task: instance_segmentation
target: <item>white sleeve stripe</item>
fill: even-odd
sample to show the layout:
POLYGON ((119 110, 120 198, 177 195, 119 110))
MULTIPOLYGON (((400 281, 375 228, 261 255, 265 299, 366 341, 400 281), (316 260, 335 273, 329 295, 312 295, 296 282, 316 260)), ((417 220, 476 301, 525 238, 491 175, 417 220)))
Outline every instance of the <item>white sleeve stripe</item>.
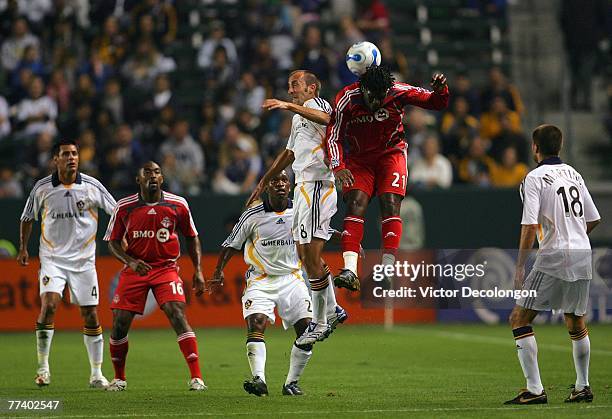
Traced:
POLYGON ((99 190, 102 194, 103 197, 108 201, 112 203, 115 203, 115 201, 111 194, 106 190, 102 184, 98 183, 92 182, 89 180, 83 179, 84 182, 93 186, 99 190))
POLYGON ((183 198, 177 195, 172 194, 165 192, 164 195, 164 199, 170 202, 181 204, 187 212, 188 214, 190 226, 194 233, 198 236, 198 231, 196 227, 187 201, 183 198))
POLYGON ((104 241, 109 241, 115 224, 117 215, 120 209, 130 204, 138 201, 138 194, 132 195, 122 199, 118 202, 114 210, 110 220, 105 234, 103 238, 104 241))
POLYGON ((339 130, 340 125, 341 127, 342 116, 342 112, 351 99, 349 98, 358 93, 359 89, 349 90, 345 93, 338 103, 336 111, 337 118, 331 132, 330 139, 331 144, 330 151, 330 158, 338 160, 339 154, 337 142, 338 142, 339 130))
POLYGON ((244 223, 249 218, 253 215, 263 210, 263 204, 261 204, 248 210, 243 213, 231 232, 230 236, 223 242, 223 247, 228 247, 224 245, 234 240, 240 229, 244 223))
MULTIPOLYGON (((31 214, 33 209, 34 202, 36 195, 37 192, 40 187, 47 184, 51 182, 51 176, 47 176, 49 177, 44 178, 37 182, 30 193, 26 207, 24 211, 24 216, 27 212, 27 214, 31 214)), ((29 218, 32 219, 34 218, 29 218)))

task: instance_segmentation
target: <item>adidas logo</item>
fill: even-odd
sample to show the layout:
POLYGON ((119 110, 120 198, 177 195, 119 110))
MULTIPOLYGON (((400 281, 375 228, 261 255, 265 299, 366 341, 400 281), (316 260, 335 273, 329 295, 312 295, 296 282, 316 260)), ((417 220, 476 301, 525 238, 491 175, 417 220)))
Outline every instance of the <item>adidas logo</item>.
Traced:
POLYGON ((151 208, 148 212, 147 214, 150 215, 156 215, 156 212, 154 208, 151 208))
POLYGON ((351 234, 346 230, 345 229, 342 233, 342 236, 351 236, 351 234))
POLYGON ((284 220, 281 218, 279 218, 276 222, 277 225, 284 224, 285 224, 284 220))
POLYGON ((70 191, 66 191, 64 195, 64 197, 70 197, 71 195, 70 191))
POLYGON ((388 232, 384 237, 384 238, 393 237, 397 237, 397 235, 393 232, 388 232))
POLYGON ((189 362, 189 360, 194 360, 198 358, 198 355, 194 353, 189 354, 186 358, 189 362))

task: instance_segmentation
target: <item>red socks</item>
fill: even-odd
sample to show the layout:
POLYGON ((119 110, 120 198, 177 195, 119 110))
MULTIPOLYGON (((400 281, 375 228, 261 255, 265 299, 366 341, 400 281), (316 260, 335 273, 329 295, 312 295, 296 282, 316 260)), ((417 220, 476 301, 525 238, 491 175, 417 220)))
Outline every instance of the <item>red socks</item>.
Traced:
POLYGON ((199 363, 199 359, 196 336, 194 332, 185 332, 177 337, 177 341, 187 363, 191 374, 191 378, 202 378, 199 363))
POLYGON ((356 216, 348 216, 344 218, 344 229, 341 241, 343 253, 349 251, 359 254, 361 242, 363 238, 364 224, 364 219, 356 216))
POLYGON ((396 216, 392 216, 382 220, 382 237, 383 249, 396 251, 399 247, 402 233, 402 221, 400 217, 396 216))
POLYGON ((109 339, 110 345, 110 350, 111 358, 115 372, 115 378, 126 381, 125 371, 125 367, 126 359, 128 351, 128 336, 125 336, 124 338, 116 340, 112 338, 109 339))

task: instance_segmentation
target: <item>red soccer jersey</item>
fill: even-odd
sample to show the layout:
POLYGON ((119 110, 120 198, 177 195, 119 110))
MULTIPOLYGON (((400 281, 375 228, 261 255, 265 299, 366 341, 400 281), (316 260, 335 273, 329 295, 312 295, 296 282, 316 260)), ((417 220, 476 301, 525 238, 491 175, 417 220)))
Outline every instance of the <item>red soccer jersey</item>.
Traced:
POLYGON ((174 264, 180 255, 180 244, 178 239, 177 230, 181 232, 185 237, 194 237, 198 234, 185 198, 166 192, 162 192, 162 199, 154 204, 148 204, 141 199, 139 193, 129 196, 119 201, 111 218, 104 240, 109 241, 126 239, 128 246, 126 253, 133 257, 144 261, 153 266, 162 266, 174 264))
POLYGON ((334 110, 327 128, 326 143, 328 155, 334 172, 345 168, 342 145, 346 138, 349 148, 346 153, 352 157, 374 159, 381 154, 391 151, 403 151, 406 147, 404 140, 404 130, 402 122, 405 105, 413 105, 427 109, 440 110, 447 107, 449 99, 448 87, 441 93, 436 93, 419 87, 415 87, 405 83, 394 82, 380 109, 372 113, 365 104, 357 81, 343 88, 336 96, 334 110))

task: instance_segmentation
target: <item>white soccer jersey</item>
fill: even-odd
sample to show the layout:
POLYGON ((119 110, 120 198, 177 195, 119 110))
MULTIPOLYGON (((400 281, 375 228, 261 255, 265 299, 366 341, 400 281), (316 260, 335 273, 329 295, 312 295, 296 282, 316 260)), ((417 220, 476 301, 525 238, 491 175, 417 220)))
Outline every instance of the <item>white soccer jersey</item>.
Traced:
POLYGON ((535 268, 555 277, 565 280, 591 279, 592 275, 590 244, 586 231, 586 223, 599 220, 600 216, 581 175, 572 167, 564 163, 558 158, 549 158, 540 163, 538 167, 530 172, 519 186, 523 203, 522 225, 541 225, 538 234, 539 249, 535 268))
POLYGON ((270 276, 279 276, 288 275, 294 272, 299 272, 301 266, 292 233, 293 215, 293 206, 290 200, 289 205, 283 212, 276 212, 271 209, 266 201, 245 211, 240 218, 229 237, 223 242, 222 247, 231 247, 238 250, 244 248, 244 260, 250 266, 247 275, 247 280, 260 280, 270 276))
POLYGON ((98 222, 98 208, 102 208, 107 214, 111 215, 116 205, 115 199, 98 180, 90 176, 78 173, 74 185, 64 185, 60 182, 57 172, 42 179, 36 183, 30 194, 21 217, 22 221, 38 220, 40 212, 41 226, 41 232, 39 254, 42 261, 48 261, 60 267, 74 271, 84 271, 94 268, 95 259, 96 237, 98 222))
MULTIPOLYGON (((295 174, 295 183, 310 181, 321 181, 325 180, 334 181, 334 174, 325 162, 325 147, 324 143, 326 132, 326 126, 318 124, 307 119, 298 114, 293 116, 291 134, 288 141, 287 149, 293 151, 295 158, 292 168, 295 174)), ((303 106, 310 108, 315 109, 331 114, 333 108, 326 100, 316 97, 305 102, 303 106)))

